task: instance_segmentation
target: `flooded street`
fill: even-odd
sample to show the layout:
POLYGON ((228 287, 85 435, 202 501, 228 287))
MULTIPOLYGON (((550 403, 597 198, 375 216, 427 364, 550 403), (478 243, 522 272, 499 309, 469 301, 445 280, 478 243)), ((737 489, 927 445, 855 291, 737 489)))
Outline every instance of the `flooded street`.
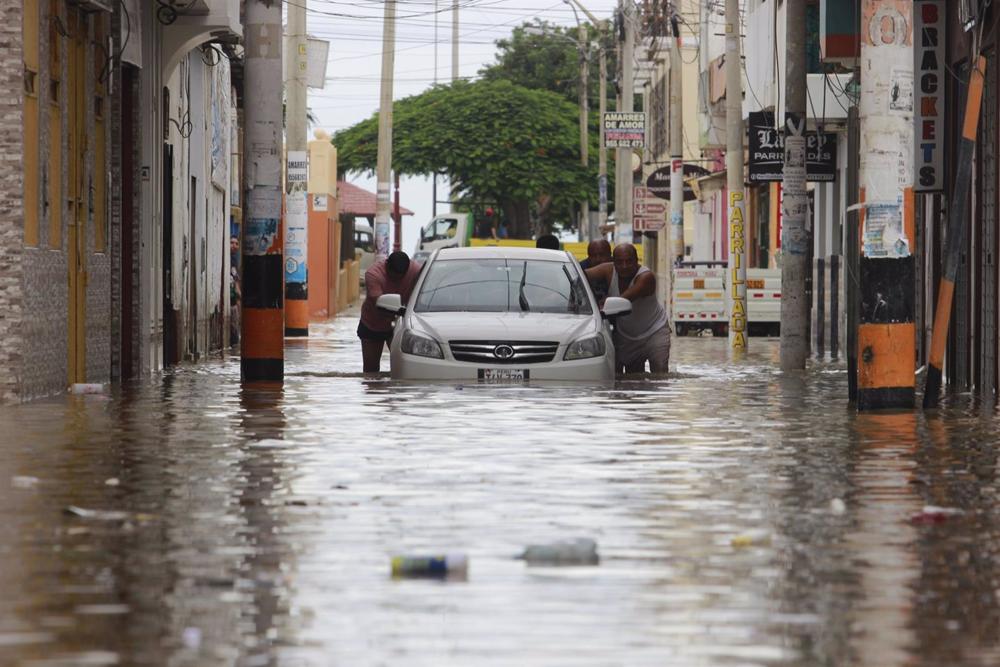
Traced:
POLYGON ((669 379, 629 379, 613 387, 422 385, 362 378, 355 317, 313 327, 309 342, 288 344, 283 390, 240 390, 238 358, 189 365, 105 396, 64 396, 0 409, 0 591, 0 665, 721 665, 987 666, 1000 664, 1000 509, 997 504, 997 413, 956 396, 933 418, 918 413, 857 415, 847 406, 845 364, 816 364, 802 377, 785 377, 777 370, 778 340, 751 339, 751 359, 728 366, 725 339, 675 338, 669 379), (401 580, 390 577, 391 555, 457 553, 470 558, 467 581, 401 580), (537 567, 515 558, 526 546, 580 537, 598 542, 599 566, 537 567))

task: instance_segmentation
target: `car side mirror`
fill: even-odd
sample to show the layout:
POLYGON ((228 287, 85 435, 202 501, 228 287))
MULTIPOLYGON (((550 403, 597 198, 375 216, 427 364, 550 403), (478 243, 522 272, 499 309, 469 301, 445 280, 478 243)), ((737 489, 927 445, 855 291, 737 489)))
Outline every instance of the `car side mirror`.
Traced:
POLYGON ((376 305, 378 309, 389 312, 395 315, 403 315, 405 312, 405 307, 402 306, 400 294, 382 294, 377 300, 376 305))
POLYGON ((606 297, 602 311, 602 316, 606 318, 610 318, 631 313, 632 309, 632 303, 627 299, 620 297, 606 297))

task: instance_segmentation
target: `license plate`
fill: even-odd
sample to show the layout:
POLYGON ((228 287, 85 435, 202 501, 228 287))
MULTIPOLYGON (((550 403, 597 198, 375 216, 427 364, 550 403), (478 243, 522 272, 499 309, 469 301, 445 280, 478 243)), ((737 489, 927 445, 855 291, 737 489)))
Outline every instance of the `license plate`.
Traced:
POLYGON ((493 369, 487 368, 485 369, 478 369, 478 378, 480 382, 491 384, 513 384, 526 382, 529 378, 529 370, 525 369, 493 369))

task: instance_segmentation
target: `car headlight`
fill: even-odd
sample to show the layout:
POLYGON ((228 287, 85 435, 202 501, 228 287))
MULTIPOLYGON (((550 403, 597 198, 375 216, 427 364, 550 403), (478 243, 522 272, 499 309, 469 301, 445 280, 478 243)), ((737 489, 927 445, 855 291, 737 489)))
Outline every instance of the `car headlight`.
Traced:
POLYGON ((578 339, 569 345, 564 356, 565 360, 583 359, 603 356, 606 351, 606 345, 603 337, 599 335, 578 339))
POLYGON ((440 345, 434 339, 414 333, 408 330, 404 332, 401 343, 401 348, 402 352, 413 355, 418 356, 443 359, 443 354, 440 345))

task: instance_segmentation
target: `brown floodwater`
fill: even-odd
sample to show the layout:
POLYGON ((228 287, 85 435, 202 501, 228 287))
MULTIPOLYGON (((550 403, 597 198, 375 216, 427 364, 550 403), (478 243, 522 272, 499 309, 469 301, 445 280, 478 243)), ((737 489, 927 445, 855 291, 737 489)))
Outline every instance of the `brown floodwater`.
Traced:
POLYGON ((100 395, 54 397, 0 410, 0 665, 388 665, 967 666, 1000 664, 1000 516, 997 503, 997 412, 967 396, 949 396, 941 412, 856 415, 847 403, 844 363, 813 363, 804 374, 783 375, 777 368, 778 341, 754 339, 747 360, 728 363, 724 339, 675 339, 670 377, 628 379, 609 387, 561 386, 496 387, 454 383, 409 384, 363 377, 353 318, 313 326, 309 342, 289 343, 283 389, 240 389, 238 358, 210 360, 100 395), (464 553, 470 561, 465 580, 392 579, 391 555, 464 553), (515 558, 526 546, 581 537, 596 540, 601 562, 594 566, 536 566, 515 558))

